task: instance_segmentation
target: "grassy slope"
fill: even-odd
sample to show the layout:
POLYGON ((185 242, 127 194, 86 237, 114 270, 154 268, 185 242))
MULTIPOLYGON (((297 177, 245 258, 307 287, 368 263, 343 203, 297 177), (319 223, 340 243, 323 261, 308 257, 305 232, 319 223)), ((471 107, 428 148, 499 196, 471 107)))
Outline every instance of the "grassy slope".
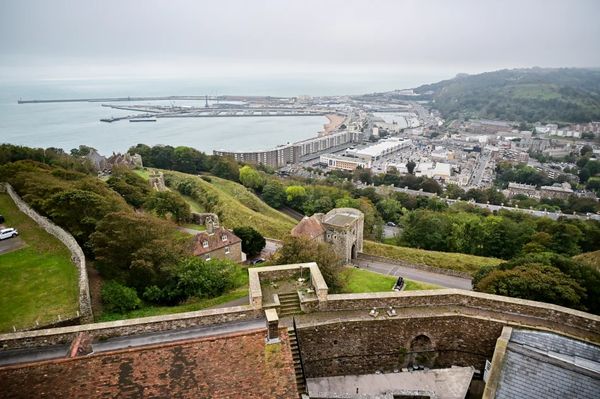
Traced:
POLYGON ((383 244, 370 241, 364 241, 364 253, 417 263, 424 264, 435 267, 465 272, 472 274, 477 271, 480 267, 487 265, 496 265, 503 261, 495 258, 490 258, 464 254, 440 252, 383 244))
POLYGON ((62 243, 39 227, 32 219, 21 213, 7 194, 0 194, 0 213, 5 216, 7 224, 18 229, 21 237, 28 245, 26 247, 0 256, 0 331, 11 331, 13 324, 17 329, 35 326, 36 319, 41 325, 56 320, 59 313, 64 318, 74 316, 78 309, 78 275, 75 266, 71 263, 69 251, 62 243))
MULTIPOLYGON (((240 184, 210 175, 211 183, 196 176, 175 172, 163 171, 167 174, 171 174, 180 178, 193 178, 206 190, 217 195, 218 199, 217 211, 220 215, 222 224, 228 228, 234 228, 240 226, 249 226, 253 227, 266 237, 281 239, 285 237, 296 224, 294 219, 270 207, 254 194, 240 184)), ((194 210, 198 211, 202 210, 199 204, 189 198, 185 198, 194 210)))
MULTIPOLYGON (((344 292, 349 293, 387 292, 391 291, 397 279, 396 277, 388 276, 361 269, 353 268, 354 267, 344 270, 344 276, 347 280, 344 292)), ((405 279, 405 291, 418 290, 438 289, 442 287, 431 284, 405 279)))

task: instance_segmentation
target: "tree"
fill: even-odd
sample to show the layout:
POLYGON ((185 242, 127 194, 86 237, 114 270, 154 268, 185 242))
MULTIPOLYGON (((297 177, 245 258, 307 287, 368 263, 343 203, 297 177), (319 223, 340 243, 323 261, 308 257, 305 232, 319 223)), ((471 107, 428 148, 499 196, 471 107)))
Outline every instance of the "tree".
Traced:
POLYGON ((286 195, 286 200, 289 205, 295 209, 302 210, 302 205, 306 198, 307 195, 305 187, 294 185, 292 186, 288 186, 285 191, 286 195))
POLYGON ((569 257, 549 252, 544 252, 540 253, 530 253, 514 258, 509 261, 496 266, 484 267, 474 274, 473 279, 473 285, 476 287, 491 273, 495 271, 507 271, 521 267, 526 268, 530 265, 534 264, 548 266, 557 269, 569 278, 575 281, 585 291, 579 296, 581 297, 579 309, 585 310, 596 314, 600 314, 600 277, 600 271, 583 263, 576 261, 569 257))
POLYGON ((581 301, 586 292, 578 283, 555 267, 533 263, 520 266, 510 270, 495 270, 479 281, 475 287, 477 291, 556 304, 576 308, 581 308, 581 301))
POLYGON ((259 254, 265 246, 266 244, 265 238, 257 231, 253 228, 248 226, 244 226, 240 227, 237 227, 233 229, 234 234, 242 240, 242 251, 246 253, 249 257, 253 257, 259 254))
POLYGON ((239 179, 242 184, 246 187, 250 188, 257 191, 261 191, 264 185, 264 180, 260 173, 254 169, 247 165, 246 165, 239 169, 239 179))
POLYGON ((465 191, 457 185, 453 183, 451 183, 447 185, 446 190, 446 194, 449 198, 454 199, 461 198, 465 198, 465 191))
POLYGON ((197 257, 188 257, 179 264, 177 275, 177 283, 178 287, 186 298, 193 296, 200 298, 211 298, 221 295, 235 286, 236 278, 238 267, 235 263, 229 260, 213 259, 206 261, 197 257))
POLYGON ((69 231, 80 243, 85 244, 90 236, 94 231, 97 225, 106 215, 119 209, 107 198, 100 195, 94 192, 78 189, 68 189, 59 192, 53 195, 46 201, 45 206, 47 213, 52 220, 69 231))
POLYGON ((408 173, 412 175, 416 166, 416 163, 414 161, 410 160, 411 161, 407 162, 406 166, 408 173))
POLYGON ((433 179, 429 178, 426 178, 421 184, 421 188, 426 192, 441 194, 442 193, 442 189, 438 182, 437 182, 433 179))
POLYGON ((358 167, 360 168, 355 169, 353 173, 353 180, 363 182, 361 183, 367 184, 371 184, 373 181, 373 177, 370 169, 366 169, 362 168, 358 167))
POLYGON ((164 191, 160 192, 154 192, 144 204, 144 207, 149 210, 156 212, 157 216, 164 217, 171 215, 175 221, 182 222, 190 220, 191 216, 191 212, 189 204, 178 194, 176 192, 168 191, 164 191))
POLYGON ((593 152, 593 148, 589 145, 587 144, 583 146, 580 151, 580 155, 583 157, 590 156, 593 152))
POLYGON ((217 156, 213 158, 213 165, 211 171, 214 175, 222 178, 234 181, 239 181, 239 170, 237 162, 231 157, 225 157, 217 156))
POLYGON ((405 209, 399 201, 390 198, 381 201, 377 204, 377 208, 384 221, 399 223, 405 209))
POLYGON ((108 186, 121 195, 125 200, 128 203, 136 208, 140 208, 147 199, 151 192, 149 184, 141 177, 127 168, 125 167, 113 167, 111 175, 107 181, 108 186))
POLYGON ((174 275, 176 266, 185 253, 190 251, 191 239, 177 237, 174 225, 146 214, 127 212, 115 212, 107 215, 98 224, 95 231, 90 237, 90 245, 95 256, 97 268, 103 277, 110 279, 116 279, 136 288, 141 294, 145 287, 152 285, 163 286, 174 275))
POLYGON ((329 244, 325 243, 321 243, 304 237, 289 237, 284 240, 283 246, 275 253, 274 264, 290 264, 299 263, 316 262, 329 288, 330 292, 338 292, 344 287, 345 283, 342 277, 343 265, 329 244))
POLYGON ((134 288, 124 286, 114 281, 109 281, 104 283, 101 290, 101 297, 105 310, 122 313, 136 309, 140 307, 141 302, 134 288))
POLYGON ((280 208, 286 200, 286 192, 281 184, 277 181, 271 179, 264 187, 262 193, 262 199, 270 206, 276 209, 280 208))

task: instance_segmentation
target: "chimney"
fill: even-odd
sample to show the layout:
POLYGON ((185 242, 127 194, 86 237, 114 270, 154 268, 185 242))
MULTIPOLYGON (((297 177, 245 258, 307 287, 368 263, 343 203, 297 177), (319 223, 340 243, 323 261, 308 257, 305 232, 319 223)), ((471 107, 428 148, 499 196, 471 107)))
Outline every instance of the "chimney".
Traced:
POLYGON ((267 322, 267 336, 266 340, 267 344, 280 343, 279 335, 278 326, 279 319, 276 310, 272 308, 265 310, 265 315, 267 322))

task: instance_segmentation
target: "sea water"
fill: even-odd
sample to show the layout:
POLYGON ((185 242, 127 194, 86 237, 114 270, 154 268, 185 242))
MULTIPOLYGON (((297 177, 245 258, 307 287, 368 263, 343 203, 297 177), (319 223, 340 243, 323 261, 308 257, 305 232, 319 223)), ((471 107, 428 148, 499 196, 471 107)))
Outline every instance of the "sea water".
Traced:
MULTIPOLYGON (((322 116, 264 117, 159 118, 156 122, 144 122, 132 123, 126 120, 111 123, 101 122, 101 118, 115 117, 137 113, 103 107, 97 102, 18 104, 18 99, 52 99, 160 96, 179 95, 267 95, 276 96, 356 94, 370 92, 369 88, 389 90, 404 86, 394 86, 394 82, 363 80, 338 80, 323 77, 319 79, 270 78, 252 79, 126 79, 114 78, 92 79, 68 79, 24 81, 0 81, 0 142, 37 147, 57 147, 68 151, 83 144, 96 148, 100 153, 108 155, 114 152, 124 152, 130 147, 139 143, 190 146, 209 153, 213 150, 256 150, 273 148, 279 145, 315 137, 328 120, 322 116)), ((176 102, 175 105, 191 104, 204 107, 204 101, 195 102, 176 102)), ((128 102, 117 102, 118 106, 128 102)))

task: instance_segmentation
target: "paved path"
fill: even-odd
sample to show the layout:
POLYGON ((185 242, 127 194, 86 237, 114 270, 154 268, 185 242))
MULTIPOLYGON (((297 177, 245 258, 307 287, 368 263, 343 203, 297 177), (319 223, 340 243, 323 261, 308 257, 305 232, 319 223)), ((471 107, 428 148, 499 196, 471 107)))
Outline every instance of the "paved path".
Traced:
POLYGON ((401 277, 409 279, 437 285, 447 288, 455 288, 467 290, 472 290, 471 280, 465 278, 450 276, 443 274, 436 273, 385 262, 366 260, 357 260, 358 264, 361 268, 381 274, 397 277, 401 277))
MULTIPOLYGON (((215 336, 243 331, 254 330, 266 327, 266 321, 262 319, 248 321, 225 323, 221 324, 151 333, 120 337, 111 338, 104 341, 92 343, 94 353, 103 352, 142 346, 211 336, 215 336)), ((36 349, 14 350, 0 352, 0 366, 23 363, 33 362, 58 358, 65 358, 70 345, 56 345, 54 346, 36 349)))
POLYGON ((21 248, 25 246, 25 242, 19 237, 13 237, 13 238, 2 240, 0 240, 0 254, 2 254, 10 252, 21 248))

